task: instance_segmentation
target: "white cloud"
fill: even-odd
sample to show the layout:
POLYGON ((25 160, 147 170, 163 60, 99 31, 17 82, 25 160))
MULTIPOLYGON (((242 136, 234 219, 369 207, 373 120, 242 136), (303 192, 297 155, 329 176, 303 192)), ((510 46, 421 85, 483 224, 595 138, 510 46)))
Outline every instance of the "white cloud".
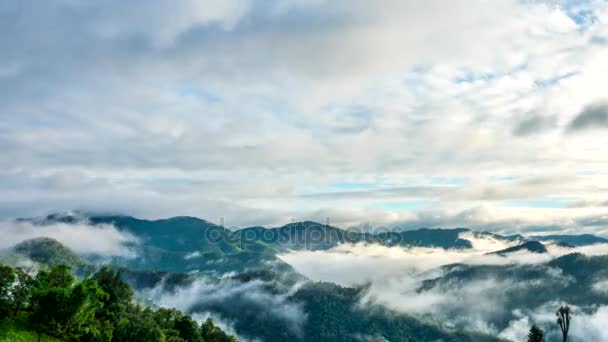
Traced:
POLYGON ((277 224, 298 217, 340 213, 340 222, 349 225, 373 221, 385 224, 411 220, 412 224, 427 221, 451 225, 457 222, 488 223, 472 212, 481 207, 495 207, 507 229, 530 225, 555 225, 566 229, 581 228, 574 218, 599 214, 600 209, 539 208, 525 203, 524 219, 505 201, 542 200, 569 197, 573 202, 608 196, 605 149, 608 142, 602 134, 563 135, 564 128, 584 107, 603 98, 603 76, 606 72, 606 3, 599 1, 570 2, 501 0, 448 1, 387 1, 381 5, 373 1, 266 1, 244 0, 210 1, 107 1, 89 4, 58 0, 43 3, 23 1, 0 12, 0 33, 0 100, 1 165, 0 192, 5 200, 0 205, 2 217, 76 209, 117 210, 149 217, 184 214, 232 220, 237 224, 277 224), (372 184, 375 188, 402 190, 370 193, 371 197, 349 194, 318 200, 301 194, 322 192, 342 182, 372 184), (541 176, 557 176, 561 181, 540 185, 499 179, 528 179, 541 176), (436 178, 465 179, 460 183, 437 187, 436 178), (528 122, 524 134, 512 135, 521 122, 528 122), (417 186, 428 191, 408 194, 405 188, 417 186), (473 221, 449 211, 472 214, 473 221), (550 118, 546 121, 530 121, 530 116, 550 118), (438 211, 427 216, 429 206, 438 211))
POLYGON ((598 293, 604 294, 608 294, 608 279, 604 280, 601 280, 593 284, 592 290, 598 293))
MULTIPOLYGON (((265 312, 275 319, 281 320, 295 335, 302 334, 302 326, 307 318, 300 304, 288 301, 288 297, 292 295, 299 284, 285 292, 277 293, 270 290, 263 281, 255 280, 243 283, 229 278, 224 278, 217 280, 208 279, 200 277, 188 285, 167 289, 163 282, 152 288, 139 291, 138 296, 151 301, 162 307, 175 308, 185 312, 202 315, 217 306, 232 307, 231 311, 238 310, 238 305, 243 305, 249 308, 253 307, 265 312)), ((221 320, 235 319, 239 317, 224 317, 220 311, 215 317, 219 316, 221 320)))
POLYGON ((578 314, 571 327, 571 335, 574 339, 598 341, 608 340, 608 332, 606 332, 605 325, 608 320, 608 306, 599 307, 595 312, 590 314, 588 313, 578 314))
POLYGON ((25 240, 41 237, 46 237, 55 239, 78 254, 85 255, 93 255, 105 257, 116 256, 121 256, 130 257, 134 256, 134 251, 128 246, 137 243, 137 239, 129 233, 119 231, 114 226, 108 225, 89 225, 85 223, 68 224, 58 223, 43 225, 36 225, 26 222, 5 221, 0 223, 0 231, 3 237, 0 243, 0 249, 10 248, 19 243, 25 240))
MULTIPOLYGON (((517 311, 515 314, 518 318, 511 321, 508 327, 501 332, 499 336, 513 341, 525 340, 528 332, 532 324, 536 324, 544 330, 547 340, 561 339, 561 334, 556 323, 555 311, 563 304, 556 301, 547 303, 529 312, 517 311)), ((608 339, 605 329, 605 323, 608 318, 608 306, 603 306, 587 308, 583 308, 575 306, 571 306, 573 310, 574 314, 571 324, 569 338, 574 341, 603 341, 608 339)))
MULTIPOLYGON (((536 316, 550 314, 553 323, 553 312, 560 304, 547 302, 546 307, 535 308, 521 307, 525 311, 509 313, 514 295, 531 291, 547 291, 542 287, 551 284, 562 284, 575 280, 565 276, 560 270, 541 265, 559 256, 578 252, 590 255, 608 255, 608 244, 568 249, 550 245, 547 254, 539 254, 522 251, 504 257, 486 254, 513 244, 488 237, 477 238, 466 232, 462 237, 472 239, 474 248, 469 250, 446 250, 438 248, 416 248, 386 247, 375 245, 341 245, 327 251, 301 251, 284 254, 280 257, 301 273, 314 281, 329 281, 345 286, 364 286, 365 294, 361 301, 362 305, 381 305, 393 310, 434 320, 444 325, 462 327, 518 340, 530 328, 531 322, 545 323, 536 316), (458 268, 448 270, 441 267, 456 263, 467 265, 505 265, 505 276, 498 277, 491 273, 462 278, 449 279, 431 285, 425 281, 447 276, 452 272, 458 272, 458 268), (508 270, 514 270, 521 266, 539 274, 540 278, 523 279, 509 276, 508 270), (508 326, 500 328, 499 322, 506 317, 512 317, 508 326), (529 314, 527 310, 538 310, 536 315, 529 314)), ((597 292, 603 289, 603 283, 599 281, 594 288, 597 292)))
POLYGON ((201 255, 201 253, 197 251, 191 253, 189 253, 184 256, 184 259, 188 260, 190 259, 199 258, 201 255))

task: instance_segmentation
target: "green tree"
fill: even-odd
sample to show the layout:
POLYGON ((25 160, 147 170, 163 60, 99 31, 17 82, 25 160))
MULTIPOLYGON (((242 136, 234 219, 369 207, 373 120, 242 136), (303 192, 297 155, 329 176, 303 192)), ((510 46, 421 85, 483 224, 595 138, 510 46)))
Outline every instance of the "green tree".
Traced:
POLYGON ((92 277, 107 294, 109 295, 108 302, 113 304, 129 302, 132 300, 133 292, 131 286, 122 279, 122 272, 113 269, 104 265, 92 277))
POLYGON ((121 315, 114 330, 113 341, 122 342, 163 342, 166 340, 166 336, 155 320, 153 311, 148 308, 143 309, 138 305, 130 304, 121 315))
POLYGON ((532 326, 528 334, 528 342, 544 342, 545 340, 543 331, 535 325, 532 325, 532 326))
POLYGON ((566 306, 562 306, 557 310, 556 314, 557 318, 557 322, 560 328, 562 335, 562 342, 568 342, 568 335, 570 327, 570 324, 572 316, 572 310, 567 304, 566 306))
POLYGON ((236 342, 237 340, 235 337, 228 335, 218 327, 214 323, 209 317, 201 326, 202 336, 205 342, 236 342))
POLYGON ((159 308, 155 314, 155 319, 167 337, 167 341, 179 341, 198 342, 202 342, 201 332, 197 324, 190 316, 186 315, 175 309, 159 308))
POLYGON ((175 320, 173 329, 178 332, 180 338, 186 341, 191 342, 203 342, 202 333, 197 324, 190 316, 182 315, 175 320))
POLYGON ((15 274, 12 268, 4 265, 0 265, 0 320, 10 315, 10 309, 13 303, 12 298, 12 289, 15 282, 15 274))
POLYGON ((54 266, 48 271, 40 271, 34 281, 31 298, 31 309, 30 322, 39 334, 43 332, 54 337, 69 339, 76 339, 85 336, 93 340, 103 340, 99 321, 95 319, 95 313, 103 306, 103 302, 108 296, 97 284, 94 280, 86 279, 74 285, 75 278, 70 274, 70 268, 65 266, 54 266))
POLYGON ((63 335, 73 339, 79 339, 86 336, 87 340, 96 341, 109 341, 111 337, 111 333, 105 333, 106 326, 103 321, 97 320, 96 315, 103 307, 103 303, 110 296, 99 287, 96 281, 90 279, 86 279, 75 285, 71 290, 69 301, 71 316, 68 320, 63 332, 63 335))
POLYGON ((14 268, 15 278, 15 282, 12 288, 12 301, 13 319, 15 319, 21 310, 25 308, 29 305, 31 294, 31 288, 33 283, 33 279, 30 275, 31 270, 25 270, 21 268, 14 268))
POLYGON ((103 266, 91 277, 108 296, 102 300, 103 305, 95 314, 96 319, 100 322, 100 332, 103 339, 107 339, 112 338, 114 327, 118 324, 118 320, 125 311, 133 296, 133 291, 130 285, 125 282, 122 278, 122 273, 107 266, 103 266))
POLYGON ((62 265, 53 266, 47 270, 42 270, 33 278, 24 270, 0 265, 0 307, 3 311, 3 318, 8 318, 13 310, 13 317, 20 311, 41 340, 42 333, 67 341, 110 342, 235 342, 235 338, 226 334, 209 319, 200 328, 192 318, 178 310, 161 308, 156 311, 133 303, 133 290, 122 278, 121 273, 104 266, 90 278, 78 282, 70 272, 70 268, 62 265), (209 339, 203 339, 204 333, 209 339))

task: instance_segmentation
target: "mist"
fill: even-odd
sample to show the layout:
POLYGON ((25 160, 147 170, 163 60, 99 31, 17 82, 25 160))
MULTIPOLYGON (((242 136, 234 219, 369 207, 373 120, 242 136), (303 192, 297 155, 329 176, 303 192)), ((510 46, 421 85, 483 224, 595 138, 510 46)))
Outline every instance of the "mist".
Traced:
MULTIPOLYGON (((526 251, 513 252, 503 256, 489 253, 515 245, 520 242, 508 242, 490 238, 478 238, 467 236, 473 244, 473 249, 452 250, 439 248, 404 247, 388 247, 371 244, 344 244, 326 251, 299 251, 282 254, 281 259, 293 266, 296 270, 312 280, 333 282, 345 286, 361 286, 365 290, 359 304, 363 307, 381 306, 397 312, 413 315, 422 319, 435 321, 447 328, 461 328, 510 338, 521 335, 518 329, 527 332, 533 319, 522 314, 516 306, 525 295, 542 291, 550 294, 563 284, 577 282, 574 278, 564 275, 559 269, 546 266, 549 261, 566 254, 577 253, 593 256, 608 254, 608 244, 599 244, 585 247, 567 248, 547 243, 547 253, 534 253, 526 251), (528 279, 513 276, 491 273, 462 279, 452 275, 467 266, 502 266, 507 271, 535 274, 528 279)), ((556 302, 544 303, 538 308, 538 312, 548 312, 554 322, 554 310, 560 305, 556 302)), ((608 293, 608 287, 604 278, 593 285, 593 291, 608 293)), ((572 333, 588 337, 600 336, 591 328, 582 329, 572 333)), ((604 316, 604 308, 589 316, 588 325, 604 316)), ((591 308, 585 307, 587 313, 591 308)))
POLYGON ((212 317, 226 323, 229 331, 238 331, 239 324, 246 324, 246 313, 265 316, 266 324, 270 325, 274 323, 287 327, 293 335, 300 336, 302 332, 302 327, 306 320, 306 315, 300 304, 290 301, 289 297, 298 289, 301 284, 285 287, 275 282, 267 282, 259 280, 244 282, 226 276, 219 279, 214 279, 200 276, 189 284, 175 287, 168 286, 164 281, 151 288, 138 291, 137 296, 143 300, 150 301, 162 307, 175 308, 188 313, 196 317, 212 317))
POLYGON ((138 242, 137 238, 126 232, 120 231, 114 226, 105 224, 101 225, 91 225, 83 222, 77 223, 58 223, 38 225, 27 222, 5 221, 0 223, 0 229, 3 233, 3 237, 0 243, 0 249, 8 249, 25 240, 42 237, 52 238, 58 241, 76 253, 82 255, 86 255, 106 257, 120 256, 121 257, 132 257, 136 254, 130 246, 138 242))

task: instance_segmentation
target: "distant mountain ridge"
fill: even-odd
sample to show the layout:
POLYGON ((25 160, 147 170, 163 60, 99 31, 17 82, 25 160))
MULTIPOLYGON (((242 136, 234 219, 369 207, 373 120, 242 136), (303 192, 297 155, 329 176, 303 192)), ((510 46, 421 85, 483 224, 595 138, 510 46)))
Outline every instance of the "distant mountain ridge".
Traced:
POLYGON ((590 234, 574 235, 536 235, 527 237, 520 235, 502 235, 494 233, 473 231, 467 228, 422 228, 414 230, 398 231, 366 232, 344 229, 311 221, 293 222, 279 227, 269 228, 259 226, 242 228, 234 231, 196 217, 182 216, 156 220, 147 220, 121 215, 68 215, 54 214, 41 219, 30 220, 39 224, 45 224, 53 222, 74 223, 85 220, 92 224, 110 224, 144 239, 155 247, 178 253, 195 251, 226 254, 245 252, 273 255, 286 250, 326 250, 343 243, 359 243, 363 242, 376 243, 387 246, 420 247, 427 247, 453 249, 463 249, 472 248, 472 241, 460 235, 468 233, 477 238, 490 238, 504 241, 524 243, 530 241, 547 242, 551 241, 574 246, 582 246, 600 243, 608 243, 608 239, 590 234))

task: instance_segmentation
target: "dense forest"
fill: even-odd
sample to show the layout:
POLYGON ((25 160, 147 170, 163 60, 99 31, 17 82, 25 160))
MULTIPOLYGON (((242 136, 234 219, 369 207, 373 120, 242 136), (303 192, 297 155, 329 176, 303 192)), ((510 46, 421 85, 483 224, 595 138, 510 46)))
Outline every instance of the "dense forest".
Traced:
POLYGON ((38 340, 85 341, 149 342, 154 341, 179 342, 235 342, 236 338, 225 333, 209 319, 200 325, 189 316, 175 309, 145 307, 134 302, 133 291, 130 285, 123 281, 121 272, 104 266, 93 274, 79 279, 72 275, 70 267, 63 265, 55 265, 46 270, 40 270, 34 275, 29 270, 0 265, 0 340, 30 341, 34 338, 38 340))

